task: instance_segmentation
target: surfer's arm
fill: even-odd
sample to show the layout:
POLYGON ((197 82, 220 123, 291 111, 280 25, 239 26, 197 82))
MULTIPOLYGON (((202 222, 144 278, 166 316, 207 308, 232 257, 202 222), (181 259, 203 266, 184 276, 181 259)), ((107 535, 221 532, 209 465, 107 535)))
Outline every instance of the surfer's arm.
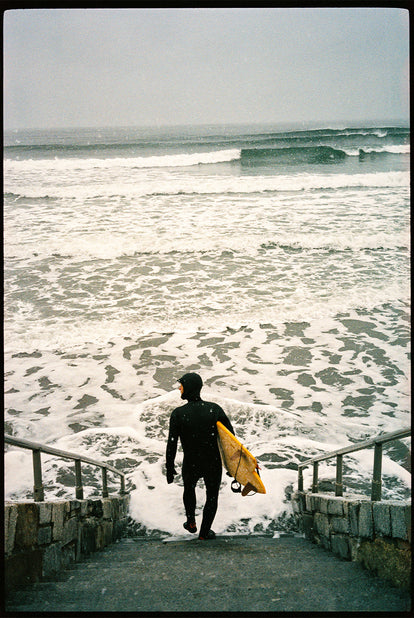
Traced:
POLYGON ((235 435, 233 427, 230 421, 224 411, 219 407, 219 411, 217 420, 221 422, 233 435, 235 435))
POLYGON ((166 464, 167 480, 169 483, 172 482, 174 475, 177 473, 174 467, 174 463, 177 449, 178 439, 179 434, 178 429, 176 416, 173 412, 170 418, 169 433, 166 452, 166 464))

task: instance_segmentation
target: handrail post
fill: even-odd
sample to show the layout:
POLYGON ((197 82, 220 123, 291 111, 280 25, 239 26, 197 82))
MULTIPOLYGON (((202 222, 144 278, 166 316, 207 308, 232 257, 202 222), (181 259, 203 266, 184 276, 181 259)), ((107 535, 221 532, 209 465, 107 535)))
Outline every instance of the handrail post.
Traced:
POLYGON ((121 485, 120 494, 122 495, 126 493, 125 488, 125 479, 123 475, 121 475, 121 485))
POLYGON ((313 463, 313 476, 312 489, 312 493, 317 493, 318 491, 318 463, 317 461, 313 463))
POLYGON ((102 467, 102 495, 104 498, 108 497, 107 475, 107 469, 104 467, 102 467))
POLYGON ((299 467, 298 470, 298 491, 303 491, 303 471, 302 467, 299 467))
POLYGON ((372 501, 381 501, 381 486, 382 464, 382 442, 377 442, 379 443, 375 443, 374 452, 374 461, 373 474, 371 496, 372 501))
POLYGON ((34 494, 34 500, 37 502, 44 501, 44 488, 42 482, 41 457, 41 453, 40 448, 36 450, 32 450, 33 465, 34 479, 34 486, 33 490, 34 494))
POLYGON ((336 464, 336 475, 335 492, 335 496, 342 496, 343 494, 343 456, 341 455, 337 455, 336 464))
POLYGON ((76 458, 75 463, 75 471, 76 495, 76 499, 83 499, 83 488, 82 481, 81 464, 81 460, 76 458))

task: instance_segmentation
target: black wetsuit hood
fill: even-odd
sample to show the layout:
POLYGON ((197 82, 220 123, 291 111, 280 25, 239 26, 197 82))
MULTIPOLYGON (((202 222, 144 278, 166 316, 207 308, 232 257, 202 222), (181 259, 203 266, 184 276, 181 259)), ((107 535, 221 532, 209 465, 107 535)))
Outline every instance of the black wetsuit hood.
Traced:
POLYGON ((196 373, 187 373, 177 381, 182 384, 184 390, 181 396, 181 398, 190 402, 197 401, 201 401, 200 392, 203 385, 202 378, 196 373))

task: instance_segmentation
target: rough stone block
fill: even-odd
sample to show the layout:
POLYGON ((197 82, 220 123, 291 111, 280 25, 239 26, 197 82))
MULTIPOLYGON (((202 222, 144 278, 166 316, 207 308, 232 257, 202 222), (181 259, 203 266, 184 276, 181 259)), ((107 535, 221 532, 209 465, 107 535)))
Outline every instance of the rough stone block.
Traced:
POLYGON ((45 578, 49 578, 54 576, 61 570, 62 566, 62 558, 61 543, 53 543, 45 548, 43 552, 42 569, 42 576, 45 578))
POLYGON ((411 504, 406 506, 405 513, 407 531, 407 535, 409 543, 411 544, 411 504))
MULTIPOLYGON (((128 516, 130 501, 130 495, 128 494, 122 497, 122 504, 123 506, 122 511, 122 515, 126 516, 127 514, 128 516)), ((301 500, 303 504, 303 494, 301 500)))
POLYGON ((104 530, 103 523, 105 522, 98 522, 95 528, 95 539, 96 549, 98 550, 102 549, 105 545, 104 530))
POLYGON ((51 543, 52 541, 52 529, 51 525, 47 526, 41 527, 38 530, 38 537, 37 541, 39 545, 47 545, 51 543))
POLYGON ((63 525, 65 517, 66 509, 66 502, 54 502, 52 510, 53 534, 53 540, 55 541, 62 540, 63 536, 63 525))
POLYGON ((42 575, 42 550, 25 550, 12 555, 5 560, 4 565, 4 577, 5 589, 8 591, 15 588, 15 587, 39 581, 42 575))
POLYGON ((390 505, 386 503, 382 502, 373 502, 373 509, 374 531, 377 536, 391 536, 391 524, 390 505))
POLYGON ((407 506, 404 504, 396 504, 390 504, 391 526, 392 537, 407 540, 408 538, 407 521, 406 514, 407 506))
POLYGON ((343 505, 344 499, 341 497, 337 497, 335 498, 331 498, 328 503, 328 513, 334 515, 338 515, 342 516, 343 514, 343 505))
POLYGON ((103 518, 106 519, 112 519, 113 515, 113 507, 112 500, 109 498, 104 498, 102 501, 103 518))
POLYGON ((352 536, 357 537, 359 533, 358 524, 358 519, 360 507, 360 502, 349 502, 347 506, 348 513, 349 531, 352 536))
POLYGON ((76 557, 76 541, 73 541, 69 543, 62 546, 62 564, 63 568, 66 568, 69 564, 74 562, 76 557))
POLYGON ((97 550, 95 535, 95 527, 93 521, 88 519, 82 523, 81 532, 81 550, 82 554, 88 555, 92 552, 97 550))
POLYGON ((362 501, 360 504, 359 511, 358 534, 360 537, 367 538, 373 538, 373 530, 374 532, 373 523, 372 507, 370 501, 362 501))
POLYGON ((345 534, 349 534, 349 523, 347 518, 345 517, 333 516, 330 522, 332 529, 333 532, 345 534))
POLYGON ((311 540, 313 539, 314 531, 314 524, 313 517, 312 515, 308 513, 304 513, 302 517, 302 529, 304 534, 307 539, 311 540))
POLYGON ((18 512, 15 535, 15 546, 20 549, 22 548, 26 548, 35 546, 37 542, 38 522, 38 511, 37 504, 33 503, 21 503, 17 505, 18 512))
POLYGON ((39 504, 38 502, 39 510, 39 523, 40 525, 50 523, 52 520, 52 504, 47 502, 40 502, 39 504))
POLYGON ((311 494, 311 502, 312 512, 319 512, 320 510, 320 496, 317 494, 311 494))
POLYGON ((349 544, 351 559, 353 561, 357 561, 358 557, 358 553, 360 545, 360 539, 356 538, 350 536, 348 540, 349 540, 349 544))
POLYGON ((103 526, 103 541, 105 546, 109 545, 112 543, 114 536, 113 526, 111 521, 104 521, 102 522, 103 526))
POLYGON ((320 497, 319 506, 319 512, 326 514, 328 513, 328 506, 329 498, 322 496, 320 497))
POLYGON ((77 540, 78 534, 78 522, 77 518, 73 517, 64 523, 63 527, 62 536, 62 540, 65 545, 70 541, 77 540))
POLYGON ((112 518, 114 519, 118 519, 120 515, 121 509, 121 504, 119 499, 118 498, 114 498, 111 500, 112 504, 112 518))
POLYGON ((411 549, 400 549, 393 543, 381 538, 377 538, 373 541, 362 542, 358 552, 358 561, 362 562, 366 568, 375 572, 380 576, 391 581, 398 587, 409 589, 411 584, 411 549))
POLYGON ((54 578, 65 565, 109 544, 126 533, 130 496, 128 495, 104 499, 76 500, 59 500, 50 502, 10 504, 5 504, 5 547, 8 572, 6 576, 8 585, 23 584, 43 578, 54 578), (104 512, 107 518, 103 519, 104 512))
POLYGON ((320 543, 327 551, 331 550, 331 546, 330 537, 326 536, 321 536, 320 539, 320 543))
POLYGON ((88 500, 82 500, 80 501, 81 509, 81 517, 86 517, 88 513, 88 500))
POLYGON ((76 553, 75 560, 78 561, 81 559, 82 553, 82 548, 81 544, 82 540, 82 522, 78 521, 78 527, 76 543, 76 553))
POLYGON ((113 522, 113 526, 112 535, 113 540, 120 539, 124 534, 126 530, 127 526, 127 520, 126 518, 122 518, 113 522))
POLYGON ((312 503, 311 499, 312 497, 310 493, 306 493, 305 496, 305 505, 306 511, 311 512, 312 512, 312 503))
POLYGON ((81 507, 81 501, 79 500, 71 500, 70 503, 70 509, 71 515, 77 514, 80 511, 81 507))
POLYGON ((347 536, 338 534, 331 534, 331 547, 333 552, 337 555, 344 559, 351 559, 351 553, 349 544, 349 540, 347 536))
POLYGON ((330 531, 329 520, 327 515, 320 513, 315 513, 314 518, 314 524, 317 531, 321 536, 324 536, 329 537, 330 531))
POLYGON ((5 519, 4 523, 5 535, 5 554, 8 555, 13 551, 15 540, 16 522, 17 524, 18 510, 17 505, 5 505, 5 519))

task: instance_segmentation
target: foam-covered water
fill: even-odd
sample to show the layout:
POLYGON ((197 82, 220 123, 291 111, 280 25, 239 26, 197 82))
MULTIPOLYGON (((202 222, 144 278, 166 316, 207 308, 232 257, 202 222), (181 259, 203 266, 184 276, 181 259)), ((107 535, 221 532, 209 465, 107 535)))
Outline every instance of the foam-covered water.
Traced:
MULTIPOLYGON (((10 133, 5 136, 4 220, 6 432, 111 462, 126 471, 131 492, 131 516, 143 534, 181 531, 183 518, 181 479, 168 487, 163 470, 169 414, 181 402, 173 382, 186 371, 199 371, 204 380, 203 398, 219 402, 229 415, 238 436, 260 461, 267 495, 244 498, 232 493, 225 475, 214 529, 220 532, 277 530, 287 526, 291 509, 286 497, 295 485, 299 460, 409 425, 409 354, 410 332, 409 243, 409 133, 404 127, 375 127, 334 130, 277 131, 273 128, 229 128, 124 129, 10 133)), ((407 497, 411 478, 404 467, 409 440, 387 446, 383 467, 385 497, 407 497)), ((6 456, 6 496, 15 500, 32 495, 31 454, 8 446, 6 456)), ((74 496, 72 464, 44 455, 43 466, 47 497, 74 496)), ((369 494, 373 455, 370 450, 345 459, 345 487, 369 494)), ((99 472, 85 466, 86 496, 99 493, 99 472)), ((321 465, 321 477, 335 477, 331 465, 321 465)))

